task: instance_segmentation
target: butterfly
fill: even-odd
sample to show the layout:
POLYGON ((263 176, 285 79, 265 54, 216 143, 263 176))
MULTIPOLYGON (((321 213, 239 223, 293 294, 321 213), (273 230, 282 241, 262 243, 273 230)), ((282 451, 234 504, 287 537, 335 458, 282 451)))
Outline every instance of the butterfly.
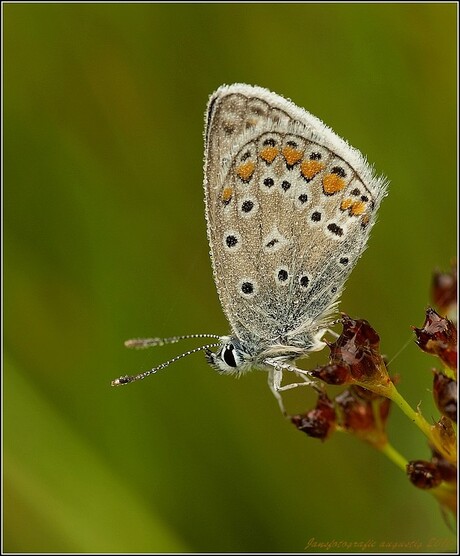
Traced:
POLYGON ((209 99, 205 117, 205 148, 204 183, 207 229, 214 279, 221 304, 230 326, 229 335, 195 334, 162 339, 158 338, 136 339, 125 342, 128 347, 143 348, 172 343, 188 338, 211 338, 218 341, 190 350, 142 374, 117 378, 111 384, 117 386, 141 379, 196 351, 205 351, 207 362, 220 373, 238 375, 253 369, 268 371, 269 385, 285 414, 281 391, 303 385, 314 385, 307 372, 295 366, 295 361, 325 347, 324 335, 333 324, 339 299, 347 279, 366 247, 381 202, 387 192, 386 178, 377 176, 362 154, 337 135, 319 119, 290 101, 264 88, 241 84, 220 87, 209 99), (283 371, 294 373, 302 381, 282 386, 283 371))

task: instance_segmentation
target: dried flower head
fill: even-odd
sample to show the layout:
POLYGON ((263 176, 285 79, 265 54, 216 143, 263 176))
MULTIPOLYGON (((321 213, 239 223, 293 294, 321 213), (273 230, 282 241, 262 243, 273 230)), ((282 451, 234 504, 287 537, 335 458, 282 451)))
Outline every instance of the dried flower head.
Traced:
POLYGON ((426 312, 426 317, 422 328, 413 327, 415 333, 417 338, 416 343, 425 352, 439 357, 445 365, 451 369, 456 370, 457 366, 457 330, 454 324, 449 320, 440 316, 433 308, 428 308, 426 312))
POLYGON ((442 480, 442 476, 441 473, 435 464, 431 462, 422 460, 413 460, 408 463, 407 468, 407 473, 411 482, 418 488, 423 489, 430 489, 440 485, 442 480))
POLYGON ((320 394, 315 408, 302 415, 296 415, 291 417, 291 422, 300 430, 306 433, 308 436, 324 440, 330 436, 335 429, 336 421, 336 415, 334 405, 325 393, 320 394))

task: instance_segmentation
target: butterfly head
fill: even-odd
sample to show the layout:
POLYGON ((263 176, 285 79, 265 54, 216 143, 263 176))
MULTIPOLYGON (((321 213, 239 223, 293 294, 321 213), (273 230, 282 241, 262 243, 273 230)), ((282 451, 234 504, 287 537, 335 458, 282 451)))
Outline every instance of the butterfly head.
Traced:
POLYGON ((205 353, 208 364, 222 374, 240 374, 249 370, 252 368, 252 356, 244 349, 239 340, 234 337, 225 336, 221 338, 221 344, 216 352, 207 349, 205 353))

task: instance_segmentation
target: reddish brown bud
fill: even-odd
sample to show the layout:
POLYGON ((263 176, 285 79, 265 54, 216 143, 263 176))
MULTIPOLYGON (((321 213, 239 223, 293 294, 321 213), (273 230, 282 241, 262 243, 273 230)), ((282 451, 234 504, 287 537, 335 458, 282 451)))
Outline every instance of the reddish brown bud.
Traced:
POLYGON ((366 320, 356 320, 352 319, 346 315, 342 316, 343 329, 342 333, 335 343, 331 345, 331 363, 348 365, 354 378, 360 379, 364 375, 368 375, 374 372, 376 356, 381 361, 379 350, 379 343, 380 339, 378 335, 366 320))
POLYGON ((439 372, 435 371, 433 383, 433 393, 435 402, 437 407, 442 414, 455 422, 457 421, 457 382, 454 380, 439 372))
POLYGON ((292 416, 291 421, 298 429, 304 432, 310 437, 317 438, 324 440, 332 433, 335 427, 335 422, 336 418, 335 411, 333 404, 326 394, 320 394, 316 407, 303 415, 292 416))
POLYGON ((390 382, 383 359, 379 351, 379 336, 366 320, 355 320, 342 313, 343 331, 335 343, 330 344, 330 361, 328 365, 316 369, 312 372, 313 376, 333 385, 356 383, 379 393, 384 393, 390 382))
POLYGON ((358 386, 351 386, 350 389, 344 391, 335 398, 339 419, 339 423, 344 429, 375 445, 381 445, 386 443, 387 439, 385 429, 386 422, 388 417, 391 400, 382 396, 377 395, 365 389, 358 386))
POLYGON ((372 410, 374 421, 374 427, 384 427, 388 418, 391 405, 391 400, 365 388, 353 384, 349 389, 352 394, 354 395, 357 400, 361 400, 369 405, 372 410), (377 417, 378 423, 375 422, 377 417), (376 410, 379 413, 376 415, 376 410))
POLYGON ((381 424, 384 424, 388 416, 390 403, 389 399, 374 394, 369 392, 370 396, 367 395, 368 390, 354 386, 349 389, 344 391, 335 398, 336 404, 341 410, 341 425, 348 430, 352 429, 355 432, 362 430, 369 430, 376 427, 376 416, 373 409, 378 405, 379 417, 381 424), (372 405, 377 402, 376 406, 372 405))
POLYGON ((327 384, 334 385, 341 385, 351 381, 352 379, 350 372, 349 366, 347 365, 330 364, 322 367, 319 367, 311 372, 312 376, 321 380, 327 384))
POLYGON ((446 318, 442 317, 435 311, 431 308, 427 308, 424 325, 421 329, 413 327, 415 333, 417 337, 416 343, 423 351, 437 356, 443 361, 445 365, 452 369, 457 369, 457 330, 454 324, 446 318))
POLYGON ((412 484, 421 489, 430 489, 440 485, 442 478, 441 473, 434 463, 422 460, 416 460, 408 462, 406 470, 412 484))
POLYGON ((340 421, 342 426, 348 430, 352 429, 353 431, 366 430, 372 428, 374 421, 370 404, 359 400, 354 396, 350 390, 345 390, 334 399, 341 410, 341 417, 340 421))

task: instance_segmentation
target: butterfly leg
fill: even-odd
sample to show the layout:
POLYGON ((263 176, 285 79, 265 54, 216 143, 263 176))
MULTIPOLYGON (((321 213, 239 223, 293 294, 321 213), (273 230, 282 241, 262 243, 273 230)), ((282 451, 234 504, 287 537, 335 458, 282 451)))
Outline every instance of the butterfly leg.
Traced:
POLYGON ((273 368, 269 371, 268 378, 268 384, 271 390, 277 401, 281 411, 284 417, 289 417, 284 406, 282 398, 280 391, 282 376, 282 371, 277 370, 273 368))
POLYGON ((302 386, 310 386, 318 392, 322 392, 322 390, 318 383, 311 379, 308 372, 298 368, 286 362, 273 359, 269 359, 264 362, 271 367, 268 380, 270 388, 278 402, 281 410, 284 416, 287 417, 288 415, 285 409, 280 392, 281 392, 302 386), (282 386, 281 385, 284 370, 291 372, 300 377, 305 381, 300 383, 292 383, 282 386))
POLYGON ((278 391, 288 390, 294 388, 298 386, 310 386, 317 391, 322 391, 320 387, 316 381, 312 380, 309 371, 304 370, 296 367, 284 361, 280 361, 275 359, 268 359, 264 362, 273 368, 274 372, 276 372, 280 375, 277 383, 274 384, 278 391), (281 387, 282 371, 287 371, 292 372, 296 375, 302 378, 305 382, 299 383, 289 384, 281 387))

